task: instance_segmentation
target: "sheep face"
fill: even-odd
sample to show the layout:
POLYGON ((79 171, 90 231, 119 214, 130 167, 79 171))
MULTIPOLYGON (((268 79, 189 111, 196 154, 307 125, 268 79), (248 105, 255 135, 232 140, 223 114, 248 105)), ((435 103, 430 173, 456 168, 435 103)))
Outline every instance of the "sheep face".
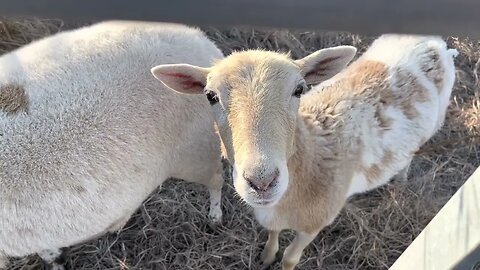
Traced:
POLYGON ((338 47, 340 48, 322 50, 295 62, 287 55, 262 51, 249 51, 236 53, 218 62, 212 68, 202 68, 185 65, 163 65, 152 69, 152 73, 167 86, 182 93, 205 93, 213 110, 218 131, 224 147, 225 154, 233 166, 233 178, 236 191, 247 203, 254 207, 272 207, 279 201, 287 190, 289 182, 289 174, 287 163, 294 150, 294 141, 296 124, 301 95, 306 92, 308 83, 317 83, 329 78, 343 68, 354 57, 355 49, 351 47, 338 47))
POLYGON ((206 87, 208 94, 215 95, 219 102, 213 107, 218 130, 223 142, 226 154, 233 166, 233 178, 236 191, 246 202, 255 207, 267 207, 276 203, 282 196, 287 189, 289 181, 287 163, 288 159, 292 152, 297 113, 301 94, 306 91, 307 86, 299 67, 291 60, 287 56, 269 52, 250 51, 233 55, 216 65, 208 75, 206 87))

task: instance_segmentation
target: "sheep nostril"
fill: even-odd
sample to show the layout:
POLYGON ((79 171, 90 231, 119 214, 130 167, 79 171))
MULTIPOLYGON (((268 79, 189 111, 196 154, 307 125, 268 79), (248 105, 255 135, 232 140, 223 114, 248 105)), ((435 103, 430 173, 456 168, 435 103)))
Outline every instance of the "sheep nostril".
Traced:
POLYGON ((244 171, 243 175, 244 179, 245 179, 250 187, 254 190, 258 192, 264 192, 268 190, 271 186, 273 186, 279 175, 279 171, 277 168, 274 172, 265 177, 258 177, 260 178, 252 177, 247 177, 244 171))

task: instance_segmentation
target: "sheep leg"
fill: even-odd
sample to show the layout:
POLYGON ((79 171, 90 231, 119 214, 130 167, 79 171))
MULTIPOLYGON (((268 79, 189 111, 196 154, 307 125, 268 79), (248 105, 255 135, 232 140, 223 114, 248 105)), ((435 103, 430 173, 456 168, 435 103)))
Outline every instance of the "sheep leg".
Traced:
POLYGON ((210 197, 210 201, 209 218, 215 223, 221 223, 222 221, 221 197, 222 193, 223 179, 222 174, 218 173, 216 173, 208 184, 207 186, 209 191, 210 197))
POLYGON ((277 252, 278 252, 279 246, 279 233, 281 232, 277 231, 269 230, 268 233, 268 239, 263 250, 261 254, 262 265, 262 269, 265 269, 275 261, 277 252))
POLYGON ((410 169, 411 160, 410 160, 407 165, 406 167, 405 167, 396 174, 393 178, 394 181, 404 182, 407 181, 408 177, 409 167, 410 169))
POLYGON ((310 234, 303 232, 298 232, 295 238, 289 246, 285 249, 282 261, 282 270, 293 270, 300 260, 304 249, 313 241, 318 233, 310 234))
POLYGON ((64 261, 64 259, 62 255, 62 251, 59 249, 51 249, 47 250, 43 250, 37 254, 47 263, 51 265, 51 269, 54 270, 64 270, 64 265, 63 267, 64 261))

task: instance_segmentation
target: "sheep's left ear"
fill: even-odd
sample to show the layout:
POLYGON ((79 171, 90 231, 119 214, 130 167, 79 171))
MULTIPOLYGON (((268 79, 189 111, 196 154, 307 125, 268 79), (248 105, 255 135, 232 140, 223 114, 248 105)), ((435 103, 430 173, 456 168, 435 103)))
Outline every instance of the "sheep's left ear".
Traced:
POLYGON ((206 83, 208 72, 209 74, 210 69, 186 64, 166 64, 157 66, 151 69, 151 72, 155 78, 156 78, 160 81, 170 89, 174 91, 186 94, 202 94, 206 83))
POLYGON ((318 84, 332 77, 342 70, 352 60, 356 53, 356 48, 351 46, 339 46, 320 50, 319 50, 303 58, 295 61, 298 66, 299 66, 307 84, 318 84))

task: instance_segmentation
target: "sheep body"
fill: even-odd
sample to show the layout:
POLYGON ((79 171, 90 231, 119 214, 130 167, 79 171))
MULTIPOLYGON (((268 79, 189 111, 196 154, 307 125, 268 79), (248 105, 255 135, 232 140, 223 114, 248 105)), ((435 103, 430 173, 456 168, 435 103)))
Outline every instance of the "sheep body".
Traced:
POLYGON ((444 41, 435 37, 384 35, 375 41, 363 56, 331 79, 315 87, 302 98, 295 142, 297 150, 288 162, 290 181, 288 190, 278 204, 271 208, 254 208, 256 219, 270 231, 269 240, 262 256, 266 264, 271 263, 278 248, 278 232, 284 229, 295 229, 298 233, 297 237, 284 253, 284 269, 292 269, 297 264, 303 250, 319 231, 333 221, 349 196, 370 190, 386 183, 398 173, 404 173, 415 153, 442 126, 455 78, 453 57, 457 55, 456 50, 448 50, 444 41))
POLYGON ((353 47, 341 46, 319 50, 301 59, 293 60, 287 55, 259 50, 253 50, 234 53, 207 69, 188 65, 160 65, 152 69, 153 75, 172 89, 186 94, 200 94, 206 89, 210 97, 223 152, 233 166, 233 182, 238 195, 252 207, 258 222, 269 230, 269 237, 261 257, 265 265, 272 263, 278 250, 279 231, 291 228, 299 233, 283 254, 283 269, 293 269, 300 259, 303 249, 315 238, 319 231, 335 219, 349 196, 369 190, 384 184, 395 175, 405 179, 408 166, 416 150, 432 136, 442 125, 455 77, 453 60, 456 50, 447 50, 445 42, 436 37, 385 35, 376 40, 362 57, 346 68, 357 50, 353 47), (196 87, 185 87, 173 74, 179 74, 195 83, 196 87), (320 85, 301 97, 308 85, 324 81, 320 85))
POLYGON ((183 25, 112 21, 57 34, 38 41, 0 57, 0 268, 6 266, 6 256, 22 256, 73 245, 121 228, 146 197, 167 178, 174 177, 207 185, 211 192, 211 217, 217 220, 221 219, 220 194, 222 185, 220 147, 218 138, 214 132, 212 116, 207 99, 200 96, 183 97, 168 90, 150 75, 149 68, 158 62, 168 64, 182 62, 208 67, 215 59, 224 57, 220 51, 201 31, 183 25))

